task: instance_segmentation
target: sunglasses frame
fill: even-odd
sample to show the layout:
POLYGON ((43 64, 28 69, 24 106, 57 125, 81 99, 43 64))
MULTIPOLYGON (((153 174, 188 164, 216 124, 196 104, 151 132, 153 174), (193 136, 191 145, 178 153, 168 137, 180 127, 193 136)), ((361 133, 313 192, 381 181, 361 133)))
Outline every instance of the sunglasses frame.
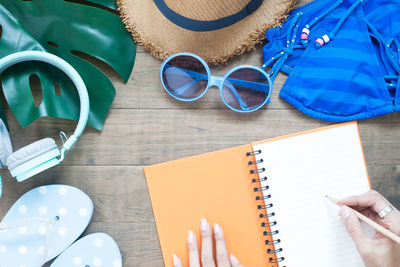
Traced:
POLYGON ((240 65, 235 67, 230 70, 223 76, 212 76, 210 68, 206 62, 202 58, 195 54, 188 52, 181 52, 170 56, 163 62, 160 68, 160 74, 161 82, 163 86, 167 93, 173 97, 178 100, 187 102, 194 101, 201 98, 206 94, 210 87, 215 86, 219 88, 221 98, 226 106, 232 110, 242 113, 247 113, 255 111, 259 109, 265 105, 270 103, 270 98, 272 91, 272 83, 271 79, 267 73, 261 68, 249 65, 240 65), (253 69, 258 71, 262 74, 267 78, 270 89, 264 101, 255 108, 254 109, 246 110, 238 109, 230 106, 225 99, 223 95, 223 85, 225 81, 231 74, 240 69, 253 69), (163 72, 167 63, 172 59, 179 56, 188 56, 192 57, 196 59, 202 63, 206 70, 208 79, 206 88, 203 93, 198 96, 189 99, 180 97, 175 95, 169 90, 165 84, 163 77, 163 72))

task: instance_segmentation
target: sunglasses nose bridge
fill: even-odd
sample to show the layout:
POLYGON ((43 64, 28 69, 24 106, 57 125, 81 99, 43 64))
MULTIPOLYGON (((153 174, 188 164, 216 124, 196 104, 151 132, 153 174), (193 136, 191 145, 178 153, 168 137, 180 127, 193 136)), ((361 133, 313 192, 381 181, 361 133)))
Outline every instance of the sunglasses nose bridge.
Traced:
POLYGON ((223 77, 217 76, 211 76, 210 83, 210 87, 213 86, 217 86, 215 87, 221 88, 222 86, 223 81, 223 77))

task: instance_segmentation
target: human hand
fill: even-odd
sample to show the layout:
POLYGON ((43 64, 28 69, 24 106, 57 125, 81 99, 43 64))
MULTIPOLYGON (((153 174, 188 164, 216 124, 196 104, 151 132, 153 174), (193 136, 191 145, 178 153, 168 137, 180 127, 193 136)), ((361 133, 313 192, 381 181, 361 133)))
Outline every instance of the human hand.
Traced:
POLYGON ((378 232, 376 234, 372 239, 368 238, 362 230, 361 227, 360 222, 353 211, 347 207, 349 206, 386 228, 397 235, 400 235, 400 213, 394 206, 392 212, 391 212, 382 218, 377 214, 390 204, 384 197, 374 190, 372 190, 360 196, 352 196, 339 201, 338 204, 342 206, 340 211, 340 215, 345 223, 346 228, 353 240, 360 254, 362 259, 367 267, 396 267, 400 266, 400 245, 378 232))
MULTIPOLYGON (((243 267, 235 257, 232 253, 229 258, 228 253, 226 246, 223 230, 218 224, 214 223, 214 235, 216 247, 216 257, 217 261, 215 264, 213 253, 213 238, 211 229, 209 223, 205 219, 201 219, 200 229, 202 241, 201 250, 201 257, 199 254, 196 237, 192 231, 188 231, 187 243, 189 255, 189 263, 190 267, 216 267, 214 266, 223 267, 243 267), (201 260, 201 266, 200 263, 200 258, 201 260)), ((173 263, 174 267, 183 267, 182 263, 178 257, 174 253, 173 258, 173 263)))

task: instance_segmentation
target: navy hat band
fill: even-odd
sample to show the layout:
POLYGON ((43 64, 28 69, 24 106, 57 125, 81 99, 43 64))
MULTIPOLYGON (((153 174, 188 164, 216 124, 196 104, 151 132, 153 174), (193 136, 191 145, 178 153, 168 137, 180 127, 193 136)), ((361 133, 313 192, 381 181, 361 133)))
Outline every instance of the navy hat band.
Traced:
POLYGON ((183 16, 177 13, 168 7, 164 0, 153 0, 157 7, 164 16, 169 20, 178 26, 188 30, 195 31, 211 31, 221 29, 227 27, 236 23, 245 18, 251 14, 259 8, 263 2, 263 0, 252 0, 240 11, 232 15, 215 20, 209 21, 203 21, 191 19, 183 16))

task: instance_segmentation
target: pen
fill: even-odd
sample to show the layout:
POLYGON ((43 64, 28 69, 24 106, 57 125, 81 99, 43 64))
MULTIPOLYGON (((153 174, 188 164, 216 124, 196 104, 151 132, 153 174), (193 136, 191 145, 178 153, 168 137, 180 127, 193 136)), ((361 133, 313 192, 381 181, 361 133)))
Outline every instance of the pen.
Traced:
MULTIPOLYGON (((357 211, 353 209, 352 209, 355 214, 360 220, 365 222, 367 224, 385 236, 400 244, 400 237, 394 234, 394 233, 375 222, 357 211)), ((326 195, 327 198, 333 203, 338 206, 340 206, 337 201, 337 200, 331 197, 326 195)))

